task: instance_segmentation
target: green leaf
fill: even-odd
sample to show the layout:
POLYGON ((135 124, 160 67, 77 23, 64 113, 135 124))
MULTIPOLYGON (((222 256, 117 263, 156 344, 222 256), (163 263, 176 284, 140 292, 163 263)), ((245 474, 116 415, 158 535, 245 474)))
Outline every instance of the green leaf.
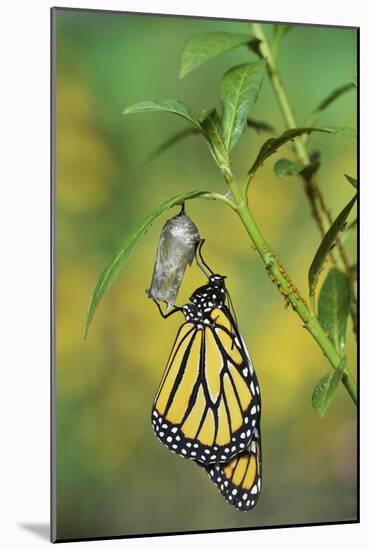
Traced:
POLYGON ((152 151, 142 163, 140 168, 143 169, 145 168, 159 157, 169 149, 178 143, 182 141, 188 137, 201 134, 200 130, 196 128, 188 128, 174 135, 164 142, 158 147, 152 151))
POLYGON ((228 153, 226 150, 222 134, 221 120, 215 108, 207 115, 201 124, 204 133, 208 139, 210 149, 215 160, 220 167, 225 167, 229 166, 229 158, 228 153))
POLYGON ((136 228, 124 241, 117 252, 109 261, 100 276, 94 289, 88 309, 85 327, 85 339, 87 336, 88 330, 96 309, 104 295, 119 273, 128 259, 139 240, 147 231, 150 227, 163 213, 176 204, 181 204, 186 200, 201 196, 208 193, 205 191, 192 191, 177 195, 168 199, 163 203, 141 222, 136 228))
POLYGON ((332 268, 329 272, 324 282, 319 295, 318 308, 318 318, 322 327, 327 333, 329 338, 335 347, 338 353, 341 354, 345 347, 347 320, 350 311, 351 299, 351 288, 349 279, 347 275, 336 268, 332 268))
POLYGON ((322 240, 315 255, 310 267, 308 276, 310 297, 314 295, 319 276, 323 268, 326 259, 339 233, 343 228, 347 218, 357 198, 356 194, 347 205, 342 210, 334 221, 322 240))
POLYGON ((224 32, 211 32, 198 34, 193 36, 188 39, 181 54, 180 69, 179 77, 182 78, 211 59, 242 45, 255 40, 254 37, 243 34, 224 32))
POLYGON ((330 128, 325 128, 325 129, 328 133, 337 134, 347 138, 356 139, 357 137, 357 130, 352 128, 346 127, 332 127, 330 128))
POLYGON ((260 59, 264 59, 264 57, 260 49, 260 44, 261 46, 262 41, 256 38, 254 38, 248 42, 247 45, 248 49, 257 55, 260 59))
POLYGON ((331 92, 316 108, 313 112, 314 115, 317 115, 328 107, 332 103, 341 96, 352 89, 356 88, 355 87, 353 81, 342 86, 338 87, 331 92))
MULTIPOLYGON (((178 143, 184 140, 188 137, 202 135, 208 142, 208 136, 204 135, 202 131, 196 127, 197 128, 188 128, 177 133, 165 141, 158 147, 151 152, 141 165, 140 169, 144 169, 161 155, 169 149, 178 143)), ((212 111, 213 110, 205 110, 196 116, 201 126, 203 122, 212 111)))
POLYGON ((255 103, 259 94, 264 75, 266 65, 264 61, 259 61, 255 63, 249 63, 237 66, 228 71, 223 77, 221 87, 221 99, 223 110, 222 124, 223 132, 223 137, 226 148, 229 152, 233 148, 246 127, 247 123, 247 116, 251 108, 255 103))
POLYGON ((279 159, 274 166, 274 170, 275 174, 279 177, 294 176, 300 174, 304 167, 300 164, 298 164, 287 159, 279 159))
POLYGON ((198 128, 201 128, 198 118, 193 114, 189 106, 188 106, 179 100, 167 99, 162 100, 154 101, 146 101, 135 104, 128 107, 123 111, 123 114, 132 114, 146 112, 159 111, 166 112, 178 115, 182 117, 191 123, 198 128))
POLYGON ((357 189, 357 180, 354 178, 346 174, 345 175, 345 176, 349 183, 356 189, 357 189))
POLYGON ((338 366, 332 373, 327 374, 320 379, 313 392, 312 397, 312 405, 320 417, 324 417, 328 408, 334 397, 338 388, 340 382, 343 376, 346 364, 346 357, 343 357, 338 366))
POLYGON ((252 166, 249 171, 249 174, 253 175, 257 170, 265 161, 268 158, 280 148, 284 144, 302 135, 314 132, 320 132, 330 134, 338 134, 347 137, 356 137, 356 131, 350 128, 341 127, 329 128, 303 127, 305 128, 297 128, 285 131, 281 136, 274 138, 269 138, 262 146, 252 166))
POLYGON ((320 166, 320 162, 318 161, 311 162, 307 165, 302 165, 294 162, 287 159, 279 159, 274 166, 274 171, 277 177, 286 177, 300 175, 304 177, 304 179, 309 180, 316 172, 320 166))
POLYGON ((275 129, 273 126, 266 122, 257 120, 250 117, 248 117, 247 123, 248 127, 249 127, 253 129, 258 133, 263 132, 274 134, 275 133, 275 129))

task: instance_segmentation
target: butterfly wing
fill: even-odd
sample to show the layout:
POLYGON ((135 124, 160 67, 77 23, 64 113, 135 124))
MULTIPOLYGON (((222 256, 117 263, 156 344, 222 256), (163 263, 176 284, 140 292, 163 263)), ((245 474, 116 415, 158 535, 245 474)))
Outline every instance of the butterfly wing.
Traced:
POLYGON ((262 480, 261 432, 259 427, 254 430, 253 437, 247 450, 234 457, 229 462, 221 464, 213 464, 205 468, 209 476, 216 485, 221 493, 227 501, 241 511, 249 511, 255 506, 260 496, 262 480))
POLYGON ((212 309, 205 323, 187 322, 180 328, 168 362, 167 367, 155 398, 152 414, 152 421, 155 432, 160 441, 175 453, 206 465, 215 462, 225 462, 246 449, 251 441, 255 427, 259 423, 260 413, 260 395, 259 388, 251 360, 231 314, 226 306, 212 309))

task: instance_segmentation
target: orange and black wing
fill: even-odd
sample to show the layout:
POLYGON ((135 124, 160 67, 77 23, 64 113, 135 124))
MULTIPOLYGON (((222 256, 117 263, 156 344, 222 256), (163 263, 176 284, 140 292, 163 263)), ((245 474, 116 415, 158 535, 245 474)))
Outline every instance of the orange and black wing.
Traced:
POLYGON ((175 453, 203 464, 227 461, 247 448, 260 417, 260 392, 252 362, 228 308, 224 307, 212 310, 208 324, 200 325, 188 322, 180 328, 168 362, 167 367, 155 398, 152 414, 152 421, 155 432, 160 441, 175 453))
POLYGON ((247 450, 234 457, 231 461, 221 464, 212 464, 206 468, 210 477, 227 501, 241 511, 248 511, 255 507, 260 495, 262 482, 262 471, 261 438, 260 429, 258 426, 254 431, 252 440, 247 450))

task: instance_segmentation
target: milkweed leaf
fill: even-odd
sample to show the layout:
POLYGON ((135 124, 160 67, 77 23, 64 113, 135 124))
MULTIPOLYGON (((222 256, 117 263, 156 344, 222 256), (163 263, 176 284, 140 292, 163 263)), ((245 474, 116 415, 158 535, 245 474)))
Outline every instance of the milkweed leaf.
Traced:
POLYGON ((169 149, 184 140, 188 137, 199 135, 202 133, 196 128, 186 128, 186 129, 172 136, 168 139, 164 141, 161 145, 152 151, 143 162, 140 168, 144 169, 169 149))
POLYGON ((184 46, 181 56, 179 77, 182 78, 208 61, 237 47, 253 42, 256 38, 244 34, 225 32, 208 32, 194 35, 188 39, 184 46))
POLYGON ((300 164, 298 164, 287 159, 279 159, 274 166, 274 170, 275 174, 279 177, 294 176, 300 174, 304 167, 300 164))
POLYGON ((346 174, 345 175, 345 176, 348 182, 356 189, 357 189, 357 180, 354 178, 346 174))
POLYGON ((201 123, 203 130, 209 142, 211 152, 216 162, 222 170, 226 170, 229 165, 229 156, 223 139, 221 121, 216 109, 215 109, 209 113, 201 123))
POLYGON ((347 319, 350 312, 351 300, 351 288, 349 279, 347 275, 336 268, 332 268, 329 272, 320 291, 318 303, 318 318, 322 327, 327 333, 329 338, 340 355, 344 349, 346 338, 347 319))
POLYGON ((199 121, 190 108, 186 104, 179 100, 169 99, 162 99, 164 100, 150 101, 146 101, 134 104, 124 109, 123 114, 133 114, 145 112, 161 111, 178 115, 190 122, 199 129, 201 129, 199 121))
POLYGON ((249 175, 253 175, 264 162, 284 144, 295 139, 295 138, 305 134, 309 134, 313 132, 318 132, 330 134, 338 134, 343 136, 352 138, 356 137, 356 132, 353 128, 339 127, 324 128, 306 127, 301 128, 295 128, 287 131, 277 138, 269 138, 262 146, 254 162, 249 171, 249 175))
POLYGON ((343 357, 338 366, 333 372, 325 375, 320 379, 315 388, 312 395, 312 406, 321 417, 325 416, 327 410, 335 395, 343 376, 344 371, 346 364, 346 357, 343 357))
POLYGON ((311 162, 306 165, 299 164, 294 162, 287 159, 279 159, 274 166, 274 171, 277 177, 286 177, 300 175, 304 177, 304 179, 308 180, 316 173, 320 166, 320 162, 318 161, 311 162))
POLYGON ((247 125, 247 117, 250 110, 255 103, 258 97, 264 76, 266 66, 265 61, 258 61, 258 62, 244 64, 234 67, 225 74, 222 80, 221 87, 221 100, 223 109, 222 122, 222 130, 225 147, 229 151, 234 147, 247 125))
POLYGON ((263 132, 274 134, 275 133, 275 129, 273 126, 266 122, 254 119, 255 118, 248 117, 247 122, 248 127, 252 128, 253 129, 258 133, 263 132))
POLYGON ((322 240, 310 266, 308 275, 309 289, 310 296, 314 295, 319 276, 323 268, 326 259, 339 233, 343 228, 347 218, 356 200, 356 194, 347 205, 343 209, 336 218, 322 240))
POLYGON ((336 100, 344 94, 349 91, 355 88, 354 82, 350 82, 333 90, 327 97, 322 100, 313 112, 314 115, 317 115, 324 110, 336 100))

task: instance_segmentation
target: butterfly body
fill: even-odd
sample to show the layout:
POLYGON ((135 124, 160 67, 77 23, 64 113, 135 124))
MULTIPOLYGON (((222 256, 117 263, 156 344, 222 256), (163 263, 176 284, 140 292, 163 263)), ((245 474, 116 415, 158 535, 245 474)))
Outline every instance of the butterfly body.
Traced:
POLYGON ((261 408, 259 386, 250 357, 230 310, 226 304, 227 293, 223 276, 214 274, 209 277, 208 284, 202 286, 193 293, 189 303, 181 308, 186 321, 179 329, 164 375, 155 398, 152 414, 152 422, 155 433, 162 443, 172 451, 185 458, 193 460, 204 466, 228 462, 235 456, 246 451, 252 441, 255 429, 259 425, 261 408))

